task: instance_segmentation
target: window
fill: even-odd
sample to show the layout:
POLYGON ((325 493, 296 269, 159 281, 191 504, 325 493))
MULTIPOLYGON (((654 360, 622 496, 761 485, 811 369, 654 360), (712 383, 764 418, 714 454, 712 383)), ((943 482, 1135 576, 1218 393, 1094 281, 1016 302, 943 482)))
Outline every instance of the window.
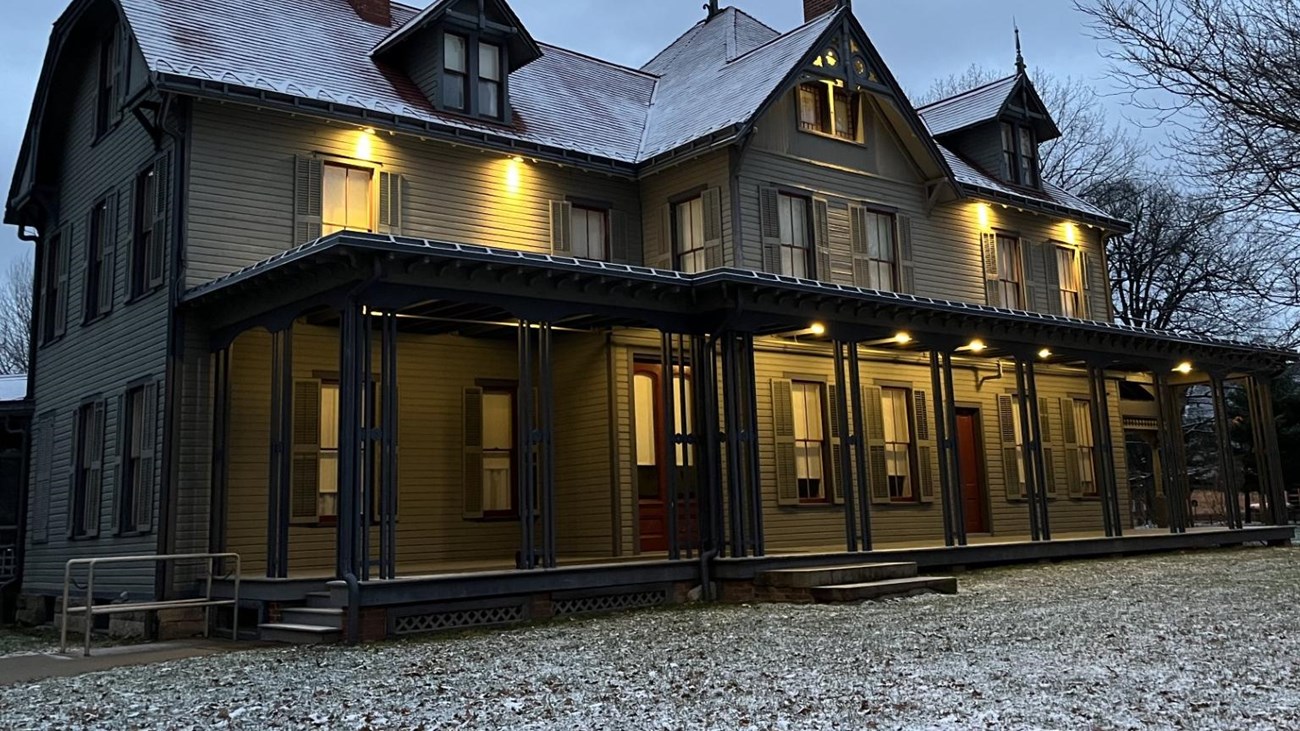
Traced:
POLYGON ((608 260, 609 212, 606 210, 573 205, 571 215, 572 256, 602 261, 608 260))
POLYGON ((122 459, 119 490, 119 533, 139 532, 150 527, 152 516, 152 488, 154 477, 153 443, 156 437, 156 388, 152 386, 141 386, 128 391, 124 398, 122 416, 122 459))
POLYGON ((102 402, 82 405, 75 414, 73 493, 71 497, 70 535, 75 538, 95 537, 98 533, 99 528, 104 428, 104 412, 102 402))
POLYGON ((1057 246, 1055 251, 1059 281, 1060 303, 1061 314, 1068 317, 1083 317, 1081 283, 1078 252, 1075 248, 1057 246))
POLYGON ((345 230, 371 232, 373 224, 371 192, 372 170, 332 163, 326 163, 323 167, 322 196, 322 236, 345 230))
POLYGON ((41 320, 41 343, 50 343, 62 334, 63 327, 59 320, 63 314, 60 300, 66 297, 61 274, 64 242, 61 233, 55 232, 44 241, 44 255, 42 264, 40 316, 41 320))
POLYGON ((317 499, 317 517, 337 517, 338 513, 339 407, 339 384, 323 381, 320 386, 320 406, 317 417, 319 421, 319 465, 317 499))
POLYGON ((118 32, 114 28, 100 43, 98 57, 97 92, 95 124, 97 138, 107 133, 112 125, 116 114, 121 72, 121 64, 118 37, 118 32))
POLYGON ((514 388, 485 388, 483 392, 483 441, 482 445, 483 483, 483 515, 510 516, 517 513, 516 486, 515 432, 516 410, 514 388))
POLYGON ((496 118, 501 117, 502 95, 502 56, 500 46, 484 42, 479 42, 479 113, 484 116, 496 118))
POLYGON ((1005 122, 1002 125, 1002 143, 1006 178, 1011 182, 1033 187, 1039 187, 1039 176, 1037 142, 1032 128, 1005 122))
POLYGON ((807 278, 811 276, 810 256, 811 250, 810 242, 809 203, 805 198, 783 194, 778 194, 779 224, 780 228, 781 274, 796 277, 807 278))
POLYGON ((800 502, 827 502, 830 498, 826 479, 827 445, 825 435, 824 406, 824 385, 816 382, 793 381, 791 390, 794 419, 795 458, 800 502))
POLYGON ((910 413, 911 391, 904 388, 886 387, 881 389, 888 479, 891 500, 903 502, 915 501, 917 497, 911 471, 912 443, 910 413))
POLYGON ((107 312, 111 306, 112 296, 112 281, 111 260, 105 260, 113 243, 112 218, 109 208, 109 201, 105 199, 96 203, 92 209, 88 224, 83 299, 83 320, 88 322, 107 312))
POLYGON ((832 82, 813 81, 801 84, 798 89, 799 127, 802 131, 825 135, 852 142, 861 142, 861 97, 832 82))
POLYGON ((997 258, 998 286, 1001 297, 1001 307, 1013 309, 1023 309, 1022 272, 1022 260, 1019 238, 999 233, 996 238, 997 258))
POLYGON ((705 241, 702 197, 698 197, 677 203, 673 206, 674 232, 675 269, 685 273, 697 273, 706 270, 705 241))
POLYGON ((1025 449, 1026 439, 1020 411, 1020 396, 1013 394, 1010 398, 1011 407, 1010 416, 1014 431, 1015 447, 1015 469, 1020 486, 1017 495, 1022 496, 1027 495, 1027 479, 1024 467, 1025 449))
POLYGON ((1039 185, 1038 176, 1037 147, 1033 131, 1027 127, 1020 127, 1019 132, 1020 174, 1019 180, 1024 184, 1035 187, 1039 185))
POLYGON ((450 33, 445 34, 444 53, 443 105, 450 109, 468 111, 468 42, 466 38, 450 33))
POLYGON ((1091 403, 1088 399, 1074 399, 1073 415, 1078 448, 1078 472, 1082 495, 1086 497, 1094 497, 1098 495, 1098 487, 1095 479, 1094 446, 1092 427, 1091 403))
POLYGON ((893 214, 869 211, 865 212, 868 249, 868 261, 870 281, 873 288, 882 291, 898 291, 896 231, 895 218, 893 214))
POLYGON ((164 206, 159 204, 165 199, 161 161, 141 173, 136 179, 132 217, 133 236, 130 277, 130 291, 133 298, 146 294, 163 282, 163 251, 165 216, 164 206))

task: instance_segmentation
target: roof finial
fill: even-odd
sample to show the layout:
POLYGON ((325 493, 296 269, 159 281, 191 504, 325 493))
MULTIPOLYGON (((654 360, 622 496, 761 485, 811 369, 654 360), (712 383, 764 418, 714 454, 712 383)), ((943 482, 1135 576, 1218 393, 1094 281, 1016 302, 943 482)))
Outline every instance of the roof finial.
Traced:
POLYGON ((1013 25, 1015 37, 1016 55, 1016 70, 1018 75, 1023 75, 1026 70, 1026 66, 1022 51, 1019 28, 1013 17, 1013 25))

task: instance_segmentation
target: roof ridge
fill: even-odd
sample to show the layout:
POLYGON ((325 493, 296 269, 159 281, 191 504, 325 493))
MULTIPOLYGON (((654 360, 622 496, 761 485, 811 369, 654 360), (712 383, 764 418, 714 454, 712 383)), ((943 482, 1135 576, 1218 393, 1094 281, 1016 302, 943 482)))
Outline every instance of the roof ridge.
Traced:
POLYGON ((916 108, 918 113, 922 110, 945 103, 957 100, 965 96, 984 90, 988 88, 1007 81, 1018 78, 1021 75, 1017 73, 991 81, 985 83, 950 96, 928 103, 916 108))
POLYGON ((736 6, 728 6, 723 10, 732 10, 739 15, 743 15, 768 30, 778 35, 778 37, 782 33, 751 14, 736 6))
POLYGON ((780 34, 732 59, 728 59, 726 63, 729 64, 740 60, 777 42, 785 39, 807 28, 828 18, 833 18, 841 15, 847 12, 845 8, 841 8, 832 14, 826 14, 805 22, 799 26, 783 34, 780 34))
POLYGON ((659 79, 661 75, 621 64, 568 48, 549 43, 539 41, 537 45, 601 64, 637 76, 653 80, 659 79))
MULTIPOLYGON (((710 19, 706 19, 699 21, 682 33, 641 67, 643 69, 657 62, 690 35, 694 34, 705 25, 710 19)), ((684 48, 678 50, 673 56, 674 59, 681 54, 684 48)), ((686 45, 690 44, 689 40, 686 45)))

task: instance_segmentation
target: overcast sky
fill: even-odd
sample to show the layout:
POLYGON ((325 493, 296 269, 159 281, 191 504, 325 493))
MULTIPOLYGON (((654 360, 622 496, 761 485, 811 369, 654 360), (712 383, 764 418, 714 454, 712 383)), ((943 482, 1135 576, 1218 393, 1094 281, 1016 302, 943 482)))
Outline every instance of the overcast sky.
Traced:
MULTIPOLYGON (((971 63, 1012 71, 1014 62, 1013 17, 1020 27, 1029 65, 1059 74, 1086 78, 1106 91, 1106 64, 1069 0, 857 0, 855 12, 896 77, 912 96, 925 90, 933 79, 964 71, 971 63)), ((657 0, 650 2, 595 0, 513 0, 512 6, 536 39, 630 66, 642 65, 702 17, 704 0, 657 0)), ((0 30, 0 99, 6 100, 0 108, 0 178, 7 193, 52 24, 67 2, 60 0, 21 3, 8 0, 0 30)), ((778 30, 788 30, 802 22, 802 0, 731 0, 737 6, 778 30)), ((14 227, 0 228, 0 266, 29 251, 31 245, 17 241, 14 227)), ((278 0, 252 0, 269 4, 278 0)))

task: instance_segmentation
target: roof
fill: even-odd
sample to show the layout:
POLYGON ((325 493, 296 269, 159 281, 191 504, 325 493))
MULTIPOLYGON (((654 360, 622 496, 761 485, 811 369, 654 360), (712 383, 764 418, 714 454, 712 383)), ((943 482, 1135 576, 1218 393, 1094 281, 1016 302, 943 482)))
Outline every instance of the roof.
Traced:
POLYGON ((948 98, 919 107, 917 111, 933 135, 939 136, 961 130, 995 118, 1000 114, 1020 78, 1018 74, 994 81, 948 98))
POLYGON ((20 401, 25 399, 27 392, 28 378, 26 374, 12 374, 10 375, 0 375, 0 402, 5 402, 20 401))

